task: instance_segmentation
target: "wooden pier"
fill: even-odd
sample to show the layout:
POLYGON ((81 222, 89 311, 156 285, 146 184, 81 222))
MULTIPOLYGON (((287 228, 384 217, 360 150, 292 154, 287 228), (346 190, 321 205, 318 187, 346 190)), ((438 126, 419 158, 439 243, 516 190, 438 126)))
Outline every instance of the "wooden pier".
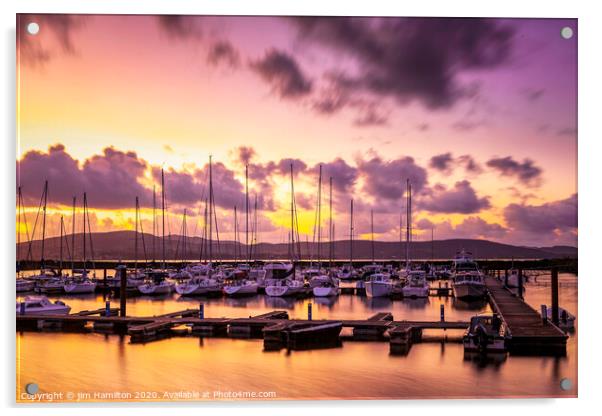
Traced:
POLYGON ((502 281, 488 275, 485 280, 488 290, 490 304, 494 312, 498 313, 508 328, 508 337, 506 345, 510 353, 521 354, 548 355, 564 355, 566 351, 566 344, 568 336, 558 327, 546 319, 542 319, 541 315, 518 296, 503 285, 502 281))
MULTIPOLYGON (((398 349, 393 344, 398 345, 406 332, 421 333, 422 329, 467 329, 469 322, 429 321, 395 321, 391 312, 380 312, 366 319, 352 320, 331 320, 289 319, 287 311, 274 311, 260 315, 246 318, 205 318, 203 309, 189 309, 161 315, 144 317, 124 316, 116 316, 116 311, 111 309, 108 317, 105 308, 92 311, 88 311, 67 315, 17 315, 16 325, 17 331, 34 331, 47 330, 61 332, 98 332, 130 335, 131 343, 143 343, 155 341, 178 335, 183 335, 264 339, 264 350, 329 348, 341 345, 340 331, 344 328, 352 328, 353 336, 347 339, 358 341, 391 341, 391 353, 397 353, 398 349)), ((421 341, 420 336, 413 336, 404 338, 405 353, 413 343, 421 341)))

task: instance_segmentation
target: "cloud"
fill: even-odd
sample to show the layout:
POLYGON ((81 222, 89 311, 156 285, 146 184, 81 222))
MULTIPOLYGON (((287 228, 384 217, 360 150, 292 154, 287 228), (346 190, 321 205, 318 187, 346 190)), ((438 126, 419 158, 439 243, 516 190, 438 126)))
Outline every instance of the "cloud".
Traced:
POLYGON ((545 89, 541 88, 526 88, 522 90, 521 91, 521 92, 525 97, 528 101, 533 102, 539 100, 545 93, 545 89))
POLYGON ((454 226, 450 221, 445 221, 438 223, 434 223, 424 217, 416 222, 415 227, 419 229, 429 231, 433 228, 436 239, 465 238, 500 239, 507 235, 509 230, 497 223, 490 223, 477 216, 469 216, 460 223, 454 226))
POLYGON ((577 134, 577 129, 573 127, 563 127, 565 128, 560 128, 556 131, 556 135, 558 136, 575 137, 577 134))
POLYGON ((61 14, 24 14, 18 16, 17 41, 18 55, 21 62, 27 65, 36 66, 45 64, 58 54, 62 53, 74 56, 77 52, 74 42, 75 32, 83 27, 86 20, 86 16, 81 16, 61 14), (32 35, 27 32, 27 25, 31 22, 39 23, 40 31, 37 35, 32 35))
POLYGON ((430 167, 442 172, 449 172, 453 161, 453 158, 450 152, 449 152, 434 156, 430 160, 429 165, 430 167))
POLYGON ((493 158, 487 161, 487 166, 499 172, 502 176, 515 177, 522 183, 528 186, 539 186, 541 183, 541 179, 542 169, 536 166, 532 160, 527 158, 522 163, 515 160, 510 156, 505 157, 499 157, 493 158))
POLYGON ((141 204, 149 204, 152 200, 151 191, 140 183, 148 166, 146 162, 138 157, 135 152, 123 152, 110 147, 105 148, 102 154, 92 156, 81 164, 69 155, 62 144, 57 144, 50 147, 47 153, 32 150, 24 154, 22 158, 17 165, 18 170, 17 177, 18 182, 23 188, 24 196, 29 203, 37 203, 44 181, 49 180, 49 201, 56 204, 71 205, 73 196, 88 192, 90 205, 99 208, 130 208, 134 206, 134 196, 139 196, 141 204))
POLYGON ((366 159, 362 156, 358 157, 356 161, 359 173, 361 174, 363 182, 363 191, 377 200, 396 200, 401 199, 406 179, 410 179, 414 191, 419 192, 425 186, 427 179, 427 174, 425 169, 417 165, 412 157, 404 157, 392 160, 384 160, 376 154, 372 154, 370 158, 366 159))
POLYGON ((321 17, 298 17, 291 19, 298 29, 300 39, 324 47, 328 47, 354 58, 357 64, 357 75, 346 74, 342 87, 348 90, 365 92, 380 97, 391 97, 402 106, 416 100, 431 109, 450 107, 467 94, 469 89, 458 80, 462 72, 491 69, 503 64, 508 60, 512 47, 513 29, 499 24, 494 19, 402 18, 321 17))
MULTIPOLYGON (((337 158, 331 162, 325 163, 322 164, 324 183, 327 183, 330 177, 333 177, 333 189, 336 191, 347 194, 352 192, 358 176, 358 168, 349 165, 341 158, 337 158)), ((310 171, 312 174, 316 174, 319 169, 319 164, 313 167, 310 171)))
POLYGON ((451 190, 442 185, 437 185, 431 189, 425 190, 426 195, 418 201, 418 207, 431 212, 440 213, 455 213, 468 214, 475 213, 490 207, 489 197, 478 198, 469 181, 463 180, 456 183, 451 190))
POLYGON ((237 161, 239 162, 243 165, 248 165, 251 161, 256 155, 256 151, 253 147, 245 146, 240 146, 235 150, 237 161))
POLYGON ((208 53, 207 60, 210 64, 217 66, 221 64, 224 64, 232 68, 237 68, 240 64, 240 57, 238 52, 230 42, 222 40, 212 44, 208 53))
POLYGON ((156 16, 159 26, 168 37, 173 40, 183 40, 198 39, 202 37, 202 33, 201 29, 197 23, 199 17, 182 15, 160 15, 156 16))
POLYGON ((297 99, 306 96, 312 92, 312 81, 303 73, 296 60, 290 55, 284 52, 274 49, 267 51, 264 57, 258 60, 251 62, 250 66, 263 80, 271 85, 274 92, 278 94, 280 98, 287 99, 297 99))
POLYGON ((567 199, 550 202, 540 205, 512 204, 508 205, 504 210, 504 217, 509 227, 517 231, 523 231, 543 234, 558 231, 576 230, 577 226, 577 209, 578 207, 577 194, 574 194, 567 199))

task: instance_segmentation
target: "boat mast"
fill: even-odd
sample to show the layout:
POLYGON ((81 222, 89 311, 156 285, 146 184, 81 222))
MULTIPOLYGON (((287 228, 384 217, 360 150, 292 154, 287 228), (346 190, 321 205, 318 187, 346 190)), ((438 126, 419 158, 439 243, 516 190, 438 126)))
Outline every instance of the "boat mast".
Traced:
POLYGON ((238 250, 239 246, 238 233, 237 209, 237 207, 235 204, 234 209, 234 258, 235 262, 238 262, 238 250))
POLYGON ((322 166, 320 163, 319 169, 319 173, 318 196, 318 202, 317 206, 318 210, 317 215, 317 258, 318 268, 322 267, 321 266, 321 246, 320 248, 321 242, 321 197, 322 175, 322 166))
POLYGON ((85 276, 87 264, 86 259, 86 211, 87 197, 86 192, 84 192, 83 197, 83 271, 85 276))
POLYGON ((213 255, 212 250, 212 234, 213 212, 213 194, 212 171, 212 157, 210 154, 209 159, 209 217, 209 241, 208 245, 209 263, 211 263, 213 259, 212 260, 213 255))
POLYGON ((165 258, 165 194, 164 175, 164 171, 162 167, 161 172, 161 188, 162 210, 162 267, 165 272, 166 267, 165 258))
POLYGON ((354 232, 353 213, 353 199, 351 199, 350 206, 350 257, 350 265, 352 268, 353 258, 353 236, 354 232))
POLYGON ((76 196, 73 196, 72 205, 72 231, 71 240, 72 244, 71 253, 71 270, 72 276, 74 272, 74 268, 75 246, 75 234, 76 212, 75 214, 76 206, 76 196))
POLYGON ((249 199, 248 176, 248 163, 245 166, 245 219, 246 223, 245 232, 245 236, 246 262, 250 261, 249 235, 249 199))
POLYGON ((60 255, 59 268, 59 272, 62 276, 63 262, 63 239, 64 221, 63 217, 61 214, 60 221, 60 255))
POLYGON ((44 257, 45 253, 45 242, 46 222, 47 206, 48 186, 48 182, 46 179, 44 187, 44 194, 43 217, 42 230, 41 253, 41 271, 43 272, 45 265, 45 261, 44 257))
POLYGON ((153 265, 155 264, 156 256, 156 203, 156 188, 154 184, 153 187, 153 233, 152 231, 153 241, 152 248, 153 252, 152 256, 153 260, 152 261, 153 265))
POLYGON ((410 234, 410 220, 409 209, 410 211, 409 194, 410 190, 409 179, 406 179, 406 200, 407 198, 406 207, 406 270, 409 266, 409 254, 410 234))
POLYGON ((291 214, 291 235, 292 237, 290 243, 291 243, 291 247, 290 251, 291 255, 291 260, 294 264, 295 257, 294 253, 295 249, 295 241, 294 237, 295 223, 295 212, 294 189, 294 182, 293 175, 294 177, 293 166, 293 162, 290 165, 290 170, 291 192, 290 206, 291 214))
POLYGON ((374 238, 374 230, 373 215, 373 211, 371 208, 371 243, 372 259, 372 263, 375 263, 375 257, 374 238))
POLYGON ((333 255, 333 233, 332 210, 332 188, 333 180, 332 176, 330 177, 329 178, 329 266, 332 267, 333 255))
POLYGON ((139 200, 137 195, 135 198, 135 243, 134 264, 134 268, 136 275, 138 272, 138 232, 139 200))

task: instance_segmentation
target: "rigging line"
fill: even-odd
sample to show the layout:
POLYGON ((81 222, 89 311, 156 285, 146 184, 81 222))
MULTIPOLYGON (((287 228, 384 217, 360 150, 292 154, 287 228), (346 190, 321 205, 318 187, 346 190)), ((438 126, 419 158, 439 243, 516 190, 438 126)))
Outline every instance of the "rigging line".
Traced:
POLYGON ((33 260, 32 251, 32 246, 36 231, 40 213, 42 206, 44 198, 45 191, 45 187, 40 198, 40 200, 33 227, 32 232, 31 239, 28 246, 27 260, 33 260))

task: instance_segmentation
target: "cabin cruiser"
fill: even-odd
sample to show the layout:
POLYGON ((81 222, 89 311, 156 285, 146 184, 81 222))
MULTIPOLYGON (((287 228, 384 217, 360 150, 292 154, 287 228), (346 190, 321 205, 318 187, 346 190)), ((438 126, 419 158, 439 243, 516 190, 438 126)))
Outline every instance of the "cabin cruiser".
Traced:
POLYGON ((339 281, 337 278, 333 278, 327 276, 328 280, 321 282, 318 286, 314 286, 312 289, 313 295, 317 297, 326 297, 339 295, 341 291, 339 285, 339 281))
POLYGON ((321 269, 317 268, 318 269, 309 269, 304 272, 304 277, 309 283, 310 288, 318 287, 325 283, 329 283, 331 280, 330 276, 324 273, 321 269))
POLYGON ((506 351, 505 338, 506 330, 505 325, 499 315, 495 314, 481 314, 471 317, 470 325, 463 337, 463 343, 465 352, 494 353, 502 353, 506 351))
POLYGON ((21 302, 17 301, 16 304, 16 315, 65 315, 69 313, 72 308, 59 300, 52 302, 45 296, 26 296, 21 302))
POLYGON ((234 279, 224 284, 223 288, 223 292, 228 296, 238 296, 253 295, 258 293, 258 286, 257 282, 249 279, 234 279))
POLYGON ((421 270, 413 270, 408 273, 406 284, 402 288, 402 292, 404 297, 409 298, 424 298, 429 296, 430 285, 427 281, 427 276, 425 271, 421 270))
POLYGON ((294 296, 299 294, 304 291, 304 283, 298 280, 286 278, 287 279, 273 279, 269 280, 265 288, 265 292, 268 296, 275 297, 294 296))
POLYGON ((166 281, 167 273, 165 272, 150 272, 148 275, 151 279, 145 283, 138 286, 139 292, 145 295, 162 295, 171 294, 173 290, 173 283, 166 281))
POLYGON ((393 286, 389 274, 385 273, 377 273, 370 275, 365 284, 366 295, 369 297, 384 297, 389 296, 392 290, 393 286))
POLYGON ((16 279, 16 292, 20 293, 21 292, 26 292, 31 291, 33 290, 35 286, 35 282, 21 278, 16 279))
POLYGON ((483 275, 478 268, 477 264, 472 258, 470 253, 463 251, 455 256, 452 268, 452 288, 455 297, 460 299, 467 298, 481 298, 485 296, 487 291, 483 275))
POLYGON ((204 276, 195 276, 187 281, 176 285, 175 289, 178 294, 185 296, 207 296, 218 295, 222 293, 222 284, 216 278, 204 276))

